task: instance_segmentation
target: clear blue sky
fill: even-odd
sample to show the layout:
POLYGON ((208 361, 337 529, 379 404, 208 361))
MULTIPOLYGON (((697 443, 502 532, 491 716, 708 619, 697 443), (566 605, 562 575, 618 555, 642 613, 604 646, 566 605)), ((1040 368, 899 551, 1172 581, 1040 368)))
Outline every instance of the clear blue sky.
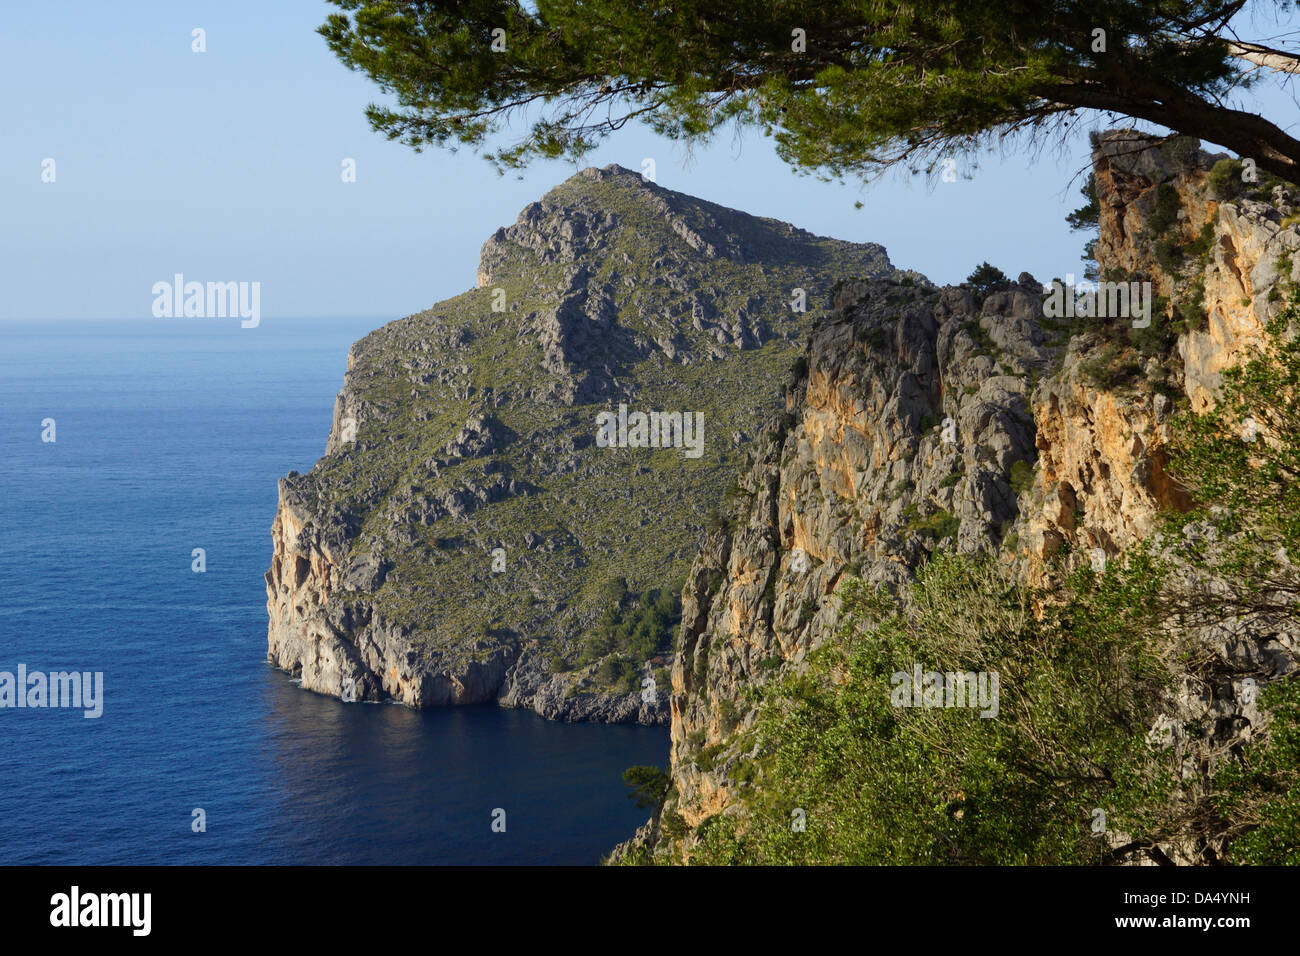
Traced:
MULTIPOLYGON (((331 8, 319 0, 108 3, 104 2, 7 2, 0 44, 0 130, 0 211, 0 319, 149 317, 154 283, 181 271, 188 279, 260 281, 263 316, 403 316, 473 286, 480 245, 497 227, 514 221, 521 208, 576 171, 569 163, 538 163, 519 179, 499 176, 470 151, 415 153, 370 131, 362 109, 380 94, 363 76, 345 70, 314 31, 331 8), (357 183, 340 181, 343 158, 357 160, 357 183), (191 29, 206 30, 207 53, 191 52, 191 29), (56 160, 56 183, 41 182, 42 159, 56 160)), ((829 184, 791 173, 757 131, 736 142, 727 134, 690 157, 645 130, 628 127, 606 144, 587 164, 619 163, 638 170, 644 157, 655 157, 660 185, 838 238, 881 242, 897 266, 917 269, 939 282, 959 281, 985 258, 1013 276, 1025 269, 1042 278, 1079 271, 1083 237, 1068 230, 1063 216, 1081 202, 1070 180, 1088 161, 1083 130, 1060 151, 986 158, 972 179, 933 185, 892 174, 870 186, 829 184)), ((1275 97, 1273 105, 1294 112, 1290 98, 1275 97)))

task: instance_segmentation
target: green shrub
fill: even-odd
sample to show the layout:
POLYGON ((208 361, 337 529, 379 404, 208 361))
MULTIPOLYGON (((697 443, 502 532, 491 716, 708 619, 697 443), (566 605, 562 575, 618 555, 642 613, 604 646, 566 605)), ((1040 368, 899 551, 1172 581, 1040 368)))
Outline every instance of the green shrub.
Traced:
POLYGON ((708 647, 701 641, 696 647, 692 670, 694 682, 697 686, 702 684, 706 681, 708 672, 708 647))
POLYGON ((702 844, 691 860, 706 863, 808 864, 1044 864, 1105 862, 1110 850, 1088 830, 1093 808, 1105 806, 1111 827, 1144 834, 1162 821, 1158 800, 1171 791, 1177 761, 1145 741, 1169 674, 1159 666, 1160 649, 1148 635, 1154 565, 1144 561, 1103 590, 1072 576, 1074 603, 1040 618, 1034 612, 1034 594, 992 562, 942 554, 920 571, 907 610, 892 613, 863 585, 846 592, 846 623, 842 637, 811 654, 809 670, 778 683, 761 709, 756 730, 764 758, 753 789, 744 792, 748 815, 743 828, 727 817, 700 831, 702 844), (916 661, 927 670, 1000 673, 999 716, 985 720, 972 708, 893 707, 897 672, 910 673, 916 661), (791 832, 790 809, 803 807, 809 822, 806 832, 791 832))
POLYGON ((1034 477, 1034 465, 1024 460, 1018 460, 1012 463, 1009 473, 1009 484, 1014 494, 1018 497, 1032 488, 1034 477))
POLYGON ((633 766, 623 772, 622 779, 630 789, 628 797, 635 800, 637 808, 656 808, 662 803, 671 783, 669 774, 661 768, 650 766, 633 766))
POLYGON ((723 743, 718 743, 703 748, 696 754, 695 763, 698 769, 704 772, 711 772, 714 768, 718 757, 724 749, 723 743))
POLYGON ((739 722, 741 718, 735 702, 727 698, 723 698, 719 703, 719 708, 722 728, 725 733, 729 733, 739 722))
POLYGON ((1161 296, 1152 305, 1151 324, 1145 328, 1128 330, 1128 337, 1143 362, 1152 357, 1163 363, 1167 363, 1175 350, 1179 331, 1183 326, 1182 320, 1172 321, 1164 314, 1167 305, 1161 296))
POLYGON ((1294 678, 1266 687, 1259 697, 1259 708, 1271 718, 1264 741, 1224 760, 1215 776, 1215 783, 1219 790, 1216 808, 1224 820, 1252 823, 1229 847, 1229 862, 1250 865, 1300 865, 1300 680, 1294 678))
POLYGON ((1153 249, 1153 256, 1162 269, 1168 274, 1175 275, 1181 270, 1185 257, 1185 252, 1180 240, 1176 235, 1167 235, 1161 237, 1154 242, 1153 249))
POLYGON ((715 506, 709 513, 706 519, 706 529, 711 533, 730 530, 731 518, 724 512, 715 506))
POLYGON ((977 300, 981 301, 993 292, 1004 288, 1010 285, 1010 280, 1003 272, 986 261, 980 264, 966 279, 966 283, 971 286, 977 300))
POLYGON ((907 524, 907 530, 932 538, 937 541, 950 537, 955 537, 960 527, 960 519, 949 512, 941 510, 922 518, 914 511, 907 524))
POLYGON ((1124 351, 1117 343, 1111 342, 1102 347, 1094 357, 1080 364, 1080 369, 1083 377, 1099 388, 1105 390, 1112 390, 1130 382, 1142 373, 1142 365, 1125 355, 1124 351))
POLYGON ((681 815, 673 810, 664 810, 660 818, 660 833, 669 840, 678 840, 685 836, 689 828, 681 815))
POLYGON ((1175 187, 1168 183, 1163 183, 1157 187, 1155 206, 1148 218, 1146 229, 1148 235, 1157 236, 1179 227, 1179 213, 1181 209, 1181 199, 1175 187))
POLYGON ((1204 307, 1205 283, 1203 274, 1189 286, 1185 294, 1175 307, 1177 318, 1174 330, 1182 332, 1202 331, 1208 327, 1208 314, 1204 307))
POLYGON ((1212 198, 1219 201, 1229 201, 1236 198, 1243 192, 1245 184, 1242 179, 1243 163, 1238 159, 1223 158, 1216 162, 1207 176, 1207 191, 1212 198))
POLYGON ((1214 234, 1214 227, 1212 222, 1207 222, 1203 226, 1197 238, 1186 246, 1186 253, 1203 264, 1208 261, 1213 244, 1214 234))

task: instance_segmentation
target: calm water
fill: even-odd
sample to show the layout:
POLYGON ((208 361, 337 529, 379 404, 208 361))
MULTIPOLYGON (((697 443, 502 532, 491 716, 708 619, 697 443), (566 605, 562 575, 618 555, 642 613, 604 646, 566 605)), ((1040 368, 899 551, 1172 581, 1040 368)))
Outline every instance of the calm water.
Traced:
POLYGON ((524 712, 485 707, 417 713, 395 705, 347 704, 303 691, 265 664, 265 572, 278 478, 290 469, 305 471, 321 455, 349 344, 379 322, 263 320, 259 329, 240 329, 236 320, 190 320, 0 325, 0 669, 104 671, 105 706, 100 720, 85 719, 78 710, 0 709, 0 863, 258 863, 592 863, 646 818, 626 797, 619 773, 630 764, 667 764, 667 732, 661 728, 556 724, 524 712), (207 573, 191 572, 192 549, 206 549, 207 573), (39 440, 44 418, 56 419, 57 443, 39 440), (493 809, 506 810, 506 833, 490 832, 493 809), (206 811, 207 833, 191 832, 193 809, 206 811))

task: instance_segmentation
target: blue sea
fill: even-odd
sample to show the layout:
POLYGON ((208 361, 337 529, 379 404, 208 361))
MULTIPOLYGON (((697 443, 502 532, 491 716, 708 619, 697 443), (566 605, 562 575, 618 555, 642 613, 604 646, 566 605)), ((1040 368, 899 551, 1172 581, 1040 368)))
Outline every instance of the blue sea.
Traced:
POLYGON ((305 691, 266 664, 265 584, 278 478, 292 469, 307 471, 322 452, 349 345, 381 322, 264 319, 255 330, 221 319, 0 323, 0 671, 103 671, 103 717, 88 720, 80 710, 0 708, 0 864, 592 864, 644 821, 619 777, 628 765, 667 765, 667 729, 549 722, 529 712, 483 707, 417 712, 392 704, 348 704, 305 691), (190 569, 196 547, 206 551, 206 572, 190 569), (42 442, 43 420, 54 419, 55 442, 42 442), (497 809, 504 811, 505 833, 491 829, 497 809), (193 831, 199 809, 207 830, 193 831))

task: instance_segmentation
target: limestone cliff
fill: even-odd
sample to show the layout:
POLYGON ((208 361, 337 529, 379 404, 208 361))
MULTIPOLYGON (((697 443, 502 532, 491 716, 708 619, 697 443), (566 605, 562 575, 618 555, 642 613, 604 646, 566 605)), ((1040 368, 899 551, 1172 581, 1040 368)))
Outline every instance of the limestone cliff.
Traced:
MULTIPOLYGON (((672 666, 670 791, 667 804, 615 857, 648 849, 662 860, 689 860, 694 828, 717 814, 742 814, 744 734, 757 717, 754 689, 799 668, 810 651, 836 635, 841 609, 838 591, 850 577, 896 588, 938 547, 995 555, 1028 579, 1041 579, 1053 558, 1087 562, 1096 551, 1106 557, 1151 534, 1156 510, 1183 505, 1164 461, 1169 418, 1180 396, 1196 410, 1213 402, 1219 373, 1257 348, 1263 322, 1279 308, 1280 286, 1300 276, 1290 254, 1298 242, 1294 188, 1237 179, 1239 168, 1177 140, 1163 145, 1135 134, 1110 134, 1097 140, 1093 158, 1101 215, 1097 256, 1102 278, 1150 280, 1159 299, 1150 332, 1119 322, 1055 321, 1044 318, 1044 286, 1027 274, 980 298, 972 288, 920 288, 889 279, 843 283, 831 314, 818 324, 786 390, 786 406, 757 440, 729 526, 708 536, 687 577, 681 633, 672 666), (662 829, 665 810, 687 827, 685 834, 662 829)), ((1233 675, 1251 674, 1267 682, 1300 664, 1300 631, 1293 622, 1269 628, 1229 622, 1204 634, 1206 652, 1222 664, 1215 686, 1189 681, 1169 707, 1180 734, 1210 718, 1201 753, 1247 738, 1257 717, 1252 700, 1238 698, 1233 675)), ((1201 863, 1211 847, 1165 846, 1169 858, 1201 863)))
POLYGON ((1025 518, 1032 556, 1039 567, 1066 543, 1083 551, 1101 549, 1107 557, 1149 534, 1156 508, 1182 503, 1166 477, 1164 449, 1174 399, 1184 394, 1194 412, 1210 406, 1222 371, 1259 347, 1264 322, 1281 307, 1280 283, 1300 278, 1300 262, 1292 262, 1300 232, 1281 223, 1296 212, 1292 188, 1268 185, 1228 201, 1217 200, 1208 180, 1215 159, 1177 145, 1154 150, 1148 137, 1116 133, 1099 142, 1094 164, 1100 208, 1100 234, 1096 252, 1103 277, 1148 279, 1165 304, 1137 357, 1141 368, 1130 366, 1134 382, 1109 381, 1105 374, 1119 365, 1104 334, 1090 330, 1074 336, 1059 368, 1033 395, 1039 458, 1038 488, 1043 498, 1025 518), (1098 383, 1097 363, 1110 364, 1098 383), (1181 253, 1195 243, 1195 255, 1181 253), (1291 274, 1279 275, 1279 264, 1291 274))

